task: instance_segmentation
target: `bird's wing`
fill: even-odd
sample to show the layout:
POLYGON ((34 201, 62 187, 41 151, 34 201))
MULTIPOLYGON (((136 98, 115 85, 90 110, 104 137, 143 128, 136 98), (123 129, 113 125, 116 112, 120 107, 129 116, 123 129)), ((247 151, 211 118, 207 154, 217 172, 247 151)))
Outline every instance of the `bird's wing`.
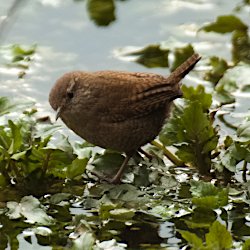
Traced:
POLYGON ((107 113, 109 118, 116 122, 122 121, 130 118, 143 116, 152 112, 160 107, 164 107, 168 103, 181 96, 182 94, 179 83, 182 78, 191 71, 200 58, 197 54, 195 54, 187 60, 172 73, 167 78, 160 75, 147 73, 133 73, 123 72, 105 71, 95 72, 95 83, 100 83, 94 86, 102 84, 102 92, 101 92, 103 100, 100 104, 100 109, 107 113))
POLYGON ((166 105, 166 103, 170 102, 177 98, 182 96, 182 92, 180 88, 180 81, 194 68, 195 64, 199 61, 201 57, 197 54, 194 54, 189 58, 167 77, 156 77, 155 81, 151 81, 151 78, 149 81, 139 85, 138 86, 136 94, 132 97, 132 101, 133 101, 132 105, 134 112, 139 114, 141 112, 145 113, 150 112, 162 106, 166 105))

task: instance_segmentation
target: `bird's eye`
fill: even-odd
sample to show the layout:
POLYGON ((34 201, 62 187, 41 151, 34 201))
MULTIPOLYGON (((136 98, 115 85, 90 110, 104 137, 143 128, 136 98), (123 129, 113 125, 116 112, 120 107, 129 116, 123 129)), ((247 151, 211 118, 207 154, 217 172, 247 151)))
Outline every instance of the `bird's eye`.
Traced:
POLYGON ((74 95, 73 92, 67 92, 67 97, 71 99, 75 96, 74 95))

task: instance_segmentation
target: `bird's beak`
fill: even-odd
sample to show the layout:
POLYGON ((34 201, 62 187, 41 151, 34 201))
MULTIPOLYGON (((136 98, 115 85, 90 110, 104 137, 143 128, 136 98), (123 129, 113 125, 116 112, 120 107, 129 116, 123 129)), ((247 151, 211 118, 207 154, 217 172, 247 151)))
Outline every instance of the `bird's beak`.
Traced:
POLYGON ((60 116, 62 111, 62 107, 59 107, 57 110, 56 117, 56 119, 57 121, 60 116))

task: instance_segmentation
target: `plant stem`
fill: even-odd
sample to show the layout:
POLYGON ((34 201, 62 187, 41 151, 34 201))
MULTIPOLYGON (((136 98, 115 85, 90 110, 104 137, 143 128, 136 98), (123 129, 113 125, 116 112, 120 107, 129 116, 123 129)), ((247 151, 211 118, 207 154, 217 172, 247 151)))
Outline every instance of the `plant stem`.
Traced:
POLYGON ((22 176, 20 174, 18 169, 16 165, 16 162, 12 160, 10 160, 9 163, 10 169, 14 172, 16 176, 15 175, 17 182, 21 182, 22 178, 22 176))
POLYGON ((162 144, 161 143, 154 140, 154 141, 151 142, 151 144, 158 148, 162 150, 165 156, 173 163, 177 166, 186 166, 184 162, 179 159, 172 153, 162 144))
POLYGON ((243 165, 243 167, 242 171, 243 169, 242 177, 244 182, 247 182, 246 171, 247 173, 247 162, 248 161, 244 160, 243 165))
POLYGON ((43 169, 43 177, 44 177, 47 171, 49 163, 51 153, 53 152, 49 151, 48 152, 44 161, 42 169, 43 169))

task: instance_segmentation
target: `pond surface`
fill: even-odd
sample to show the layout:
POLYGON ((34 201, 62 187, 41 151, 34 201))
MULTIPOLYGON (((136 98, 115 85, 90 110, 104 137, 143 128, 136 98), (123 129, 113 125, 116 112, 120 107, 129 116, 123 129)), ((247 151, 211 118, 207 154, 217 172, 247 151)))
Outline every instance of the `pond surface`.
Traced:
MULTIPOLYGON (((29 46, 37 43, 37 51, 24 79, 17 79, 17 69, 5 69, 1 63, 1 96, 8 96, 28 98, 34 100, 40 104, 40 109, 49 111, 48 94, 56 79, 65 72, 78 69, 92 71, 109 69, 114 70, 143 71, 167 74, 168 70, 164 68, 158 68, 148 69, 141 65, 127 60, 120 60, 122 52, 134 48, 141 48, 149 44, 165 42, 185 44, 192 43, 196 50, 206 57, 212 55, 221 56, 230 59, 230 42, 229 35, 216 36, 212 34, 196 33, 197 29, 206 23, 215 20, 217 16, 231 13, 237 5, 234 0, 214 0, 209 2, 204 0, 184 1, 175 0, 171 1, 163 0, 154 1, 148 0, 137 1, 133 0, 121 1, 114 1, 113 20, 108 26, 99 26, 91 18, 91 13, 88 7, 92 1, 54 0, 55 1, 37 0, 32 1, 26 0, 18 1, 0 1, 0 14, 2 21, 0 44, 5 45, 18 44, 29 46)), ((237 13, 245 22, 249 24, 249 13, 244 11, 237 13)), ((2 57, 1 61, 6 63, 7 59, 2 57)))

